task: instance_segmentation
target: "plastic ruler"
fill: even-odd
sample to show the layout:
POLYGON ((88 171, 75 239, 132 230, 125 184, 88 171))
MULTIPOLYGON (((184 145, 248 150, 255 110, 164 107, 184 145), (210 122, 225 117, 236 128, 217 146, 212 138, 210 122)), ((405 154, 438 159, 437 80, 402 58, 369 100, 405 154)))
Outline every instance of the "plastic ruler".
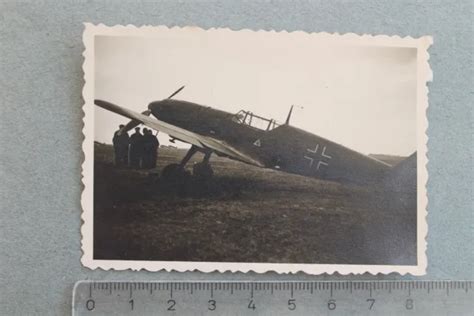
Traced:
POLYGON ((303 281, 285 282, 185 281, 118 282, 114 281, 81 281, 75 284, 73 296, 73 315, 474 315, 474 292, 472 288, 472 281, 303 281))

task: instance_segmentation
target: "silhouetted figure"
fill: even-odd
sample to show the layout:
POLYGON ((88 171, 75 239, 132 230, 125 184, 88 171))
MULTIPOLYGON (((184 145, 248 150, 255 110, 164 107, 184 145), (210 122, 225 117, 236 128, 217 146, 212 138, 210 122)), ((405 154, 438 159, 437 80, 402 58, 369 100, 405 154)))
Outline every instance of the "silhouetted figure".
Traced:
POLYGON ((148 169, 150 164, 150 159, 151 151, 149 142, 150 142, 148 134, 148 130, 149 129, 145 128, 143 130, 143 140, 142 138, 143 144, 142 142, 143 150, 142 155, 141 168, 146 169, 148 169))
POLYGON ((124 125, 120 125, 118 130, 114 133, 113 140, 115 164, 117 166, 124 166, 128 165, 128 156, 129 138, 128 134, 125 132, 120 134, 120 130, 124 127, 124 125))
POLYGON ((135 129, 135 133, 130 136, 129 157, 129 162, 131 167, 134 168, 140 168, 143 152, 143 136, 140 132, 140 128, 138 127, 136 128, 135 129))
POLYGON ((156 166, 157 155, 157 151, 159 144, 158 140, 157 140, 156 136, 154 136, 151 130, 146 129, 145 131, 144 129, 144 136, 143 141, 144 139, 144 145, 143 147, 144 151, 142 163, 142 168, 149 169, 155 168, 156 166))
POLYGON ((158 140, 156 135, 153 135, 152 131, 150 131, 151 140, 152 146, 151 166, 151 168, 156 168, 157 164, 157 159, 159 146, 160 144, 158 140))

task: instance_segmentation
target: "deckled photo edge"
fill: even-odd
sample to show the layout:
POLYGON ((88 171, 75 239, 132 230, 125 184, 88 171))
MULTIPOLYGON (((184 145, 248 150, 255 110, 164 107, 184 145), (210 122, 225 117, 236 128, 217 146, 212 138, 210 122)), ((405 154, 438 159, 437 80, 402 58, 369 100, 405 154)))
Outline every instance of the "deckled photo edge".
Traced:
POLYGON ((402 275, 409 274, 417 276, 425 275, 427 266, 427 208, 428 202, 426 188, 428 179, 427 164, 428 121, 426 114, 428 107, 428 82, 432 81, 433 76, 429 63, 429 55, 428 50, 433 42, 432 36, 423 36, 418 38, 381 35, 359 35, 352 33, 341 34, 317 33, 260 30, 256 31, 245 29, 237 31, 226 28, 211 28, 207 30, 197 27, 184 27, 148 26, 137 27, 132 25, 122 26, 123 25, 108 26, 101 24, 84 23, 83 41, 85 49, 83 54, 84 60, 83 67, 85 84, 83 90, 84 105, 83 130, 84 139, 82 146, 84 157, 82 165, 82 181, 84 188, 81 197, 82 214, 81 241, 83 254, 81 260, 84 266, 91 269, 116 270, 139 270, 158 271, 162 270, 184 272, 197 270, 201 272, 247 272, 252 271, 258 273, 272 272, 283 273, 295 273, 302 272, 313 275, 338 273, 343 275, 369 273, 374 275, 381 274, 398 273, 402 275), (227 32, 249 32, 286 33, 295 36, 310 36, 328 40, 344 40, 348 43, 358 45, 377 45, 403 47, 412 47, 417 49, 417 180, 417 266, 412 266, 383 265, 303 264, 265 263, 218 262, 139 261, 129 260, 97 260, 93 258, 93 200, 94 114, 94 37, 98 35, 121 36, 125 35, 146 37, 151 36, 158 30, 167 30, 182 31, 189 30, 227 32))

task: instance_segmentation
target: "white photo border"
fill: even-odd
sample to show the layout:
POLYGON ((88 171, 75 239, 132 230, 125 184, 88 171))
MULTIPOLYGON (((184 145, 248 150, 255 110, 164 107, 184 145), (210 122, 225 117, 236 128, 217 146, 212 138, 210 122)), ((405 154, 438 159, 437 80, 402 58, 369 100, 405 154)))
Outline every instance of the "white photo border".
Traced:
POLYGON ((118 25, 109 27, 103 24, 96 25, 86 22, 83 37, 83 42, 85 47, 83 68, 85 84, 83 90, 84 105, 83 132, 84 138, 82 147, 85 159, 82 165, 82 180, 84 187, 81 198, 83 224, 81 228, 83 255, 81 259, 82 264, 90 269, 139 270, 157 271, 161 270, 182 272, 197 270, 203 272, 246 272, 250 271, 261 273, 272 271, 279 273, 293 273, 302 272, 315 275, 325 273, 329 274, 338 273, 343 275, 368 273, 375 274, 387 274, 391 273, 410 274, 420 276, 426 274, 427 260, 426 252, 427 246, 427 203, 426 185, 428 180, 427 165, 427 147, 428 137, 426 133, 428 126, 426 113, 428 106, 428 89, 427 82, 432 81, 432 72, 428 61, 429 57, 428 49, 433 43, 432 37, 424 36, 419 38, 379 35, 359 35, 352 33, 343 34, 315 33, 308 33, 301 31, 288 32, 284 31, 278 32, 297 37, 306 36, 325 41, 340 41, 354 45, 417 48, 417 54, 417 237, 417 265, 377 265, 337 264, 311 264, 216 262, 149 261, 127 260, 97 260, 93 258, 93 214, 94 134, 94 71, 95 67, 94 52, 94 39, 97 35, 152 37, 158 32, 166 31, 173 32, 184 32, 188 30, 207 32, 269 32, 264 30, 254 31, 246 29, 238 31, 234 31, 226 28, 213 28, 206 30, 196 27, 186 27, 146 26, 138 27, 131 25, 124 26, 118 25))

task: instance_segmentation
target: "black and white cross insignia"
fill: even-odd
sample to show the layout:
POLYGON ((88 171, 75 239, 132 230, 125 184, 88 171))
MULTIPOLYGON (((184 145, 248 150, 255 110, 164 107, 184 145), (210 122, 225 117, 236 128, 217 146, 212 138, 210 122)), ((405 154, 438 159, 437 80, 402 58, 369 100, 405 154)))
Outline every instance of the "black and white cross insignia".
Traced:
POLYGON ((320 170, 321 166, 328 166, 329 162, 328 162, 332 157, 326 153, 326 146, 322 146, 322 149, 320 154, 318 156, 319 144, 316 144, 315 148, 313 149, 307 148, 307 154, 303 157, 309 161, 309 168, 312 169, 315 164, 317 172, 319 170, 320 170))

